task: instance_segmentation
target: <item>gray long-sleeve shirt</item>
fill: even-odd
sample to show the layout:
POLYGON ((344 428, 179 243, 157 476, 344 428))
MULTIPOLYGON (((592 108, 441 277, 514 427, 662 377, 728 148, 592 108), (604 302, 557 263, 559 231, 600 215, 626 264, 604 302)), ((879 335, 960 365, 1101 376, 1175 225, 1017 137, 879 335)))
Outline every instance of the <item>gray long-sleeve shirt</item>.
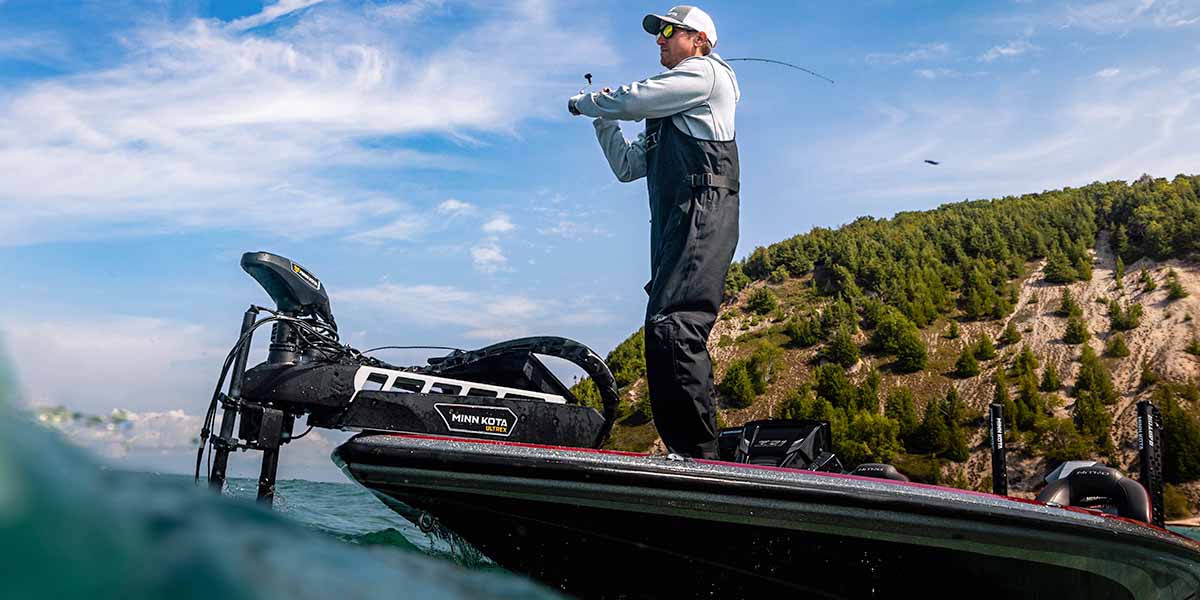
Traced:
POLYGON ((686 58, 671 70, 642 81, 623 86, 610 93, 600 92, 576 96, 572 101, 579 113, 598 118, 593 122, 599 143, 616 177, 625 183, 646 176, 646 141, 644 133, 630 143, 625 138, 616 120, 639 121, 645 119, 670 117, 675 127, 689 136, 708 141, 729 141, 735 138, 734 119, 736 104, 741 95, 733 69, 714 52, 707 56, 686 58))

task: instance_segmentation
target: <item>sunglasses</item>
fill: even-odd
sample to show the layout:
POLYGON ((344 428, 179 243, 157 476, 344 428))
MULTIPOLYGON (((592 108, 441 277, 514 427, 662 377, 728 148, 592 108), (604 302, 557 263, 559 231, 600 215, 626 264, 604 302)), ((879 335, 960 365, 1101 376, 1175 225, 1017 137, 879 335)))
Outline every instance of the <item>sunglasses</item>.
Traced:
POLYGON ((664 23, 658 34, 665 39, 671 39, 675 33, 681 31, 690 32, 694 32, 695 30, 682 27, 669 23, 664 23))

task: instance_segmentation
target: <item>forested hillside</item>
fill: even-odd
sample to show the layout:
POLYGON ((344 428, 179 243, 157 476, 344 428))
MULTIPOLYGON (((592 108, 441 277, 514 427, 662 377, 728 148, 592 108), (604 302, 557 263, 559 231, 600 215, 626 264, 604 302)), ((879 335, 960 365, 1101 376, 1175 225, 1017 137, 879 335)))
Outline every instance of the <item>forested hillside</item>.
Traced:
MULTIPOLYGON (((916 480, 990 490, 984 418, 989 402, 1005 404, 1015 491, 1034 493, 1046 471, 1062 460, 1091 457, 1128 471, 1135 470, 1134 404, 1141 398, 1153 399, 1164 412, 1170 509, 1176 517, 1189 513, 1200 498, 1200 444, 1200 344, 1194 319, 1200 294, 1200 177, 1179 176, 1170 181, 1145 177, 1132 184, 1111 182, 1015 197, 948 204, 931 211, 900 213, 889 219, 862 218, 837 229, 818 228, 756 251, 732 266, 727 282, 727 300, 710 341, 721 399, 723 425, 764 417, 823 418, 833 423, 837 454, 849 465, 870 461, 892 462, 916 480)), ((637 332, 607 356, 626 400, 611 446, 645 451, 657 443, 645 391, 641 332, 637 332)), ((587 380, 575 387, 582 398, 596 397, 587 380)))

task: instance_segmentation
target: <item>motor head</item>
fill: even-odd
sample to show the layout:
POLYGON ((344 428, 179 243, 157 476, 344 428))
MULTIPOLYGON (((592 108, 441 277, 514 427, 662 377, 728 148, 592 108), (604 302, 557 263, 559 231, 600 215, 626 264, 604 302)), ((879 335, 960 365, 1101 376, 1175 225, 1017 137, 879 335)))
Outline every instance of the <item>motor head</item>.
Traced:
POLYGON ((336 332, 337 327, 331 312, 329 297, 322 283, 308 271, 290 259, 267 252, 249 252, 242 255, 241 265, 244 270, 258 281, 274 301, 278 310, 283 313, 299 316, 312 316, 324 322, 336 332))

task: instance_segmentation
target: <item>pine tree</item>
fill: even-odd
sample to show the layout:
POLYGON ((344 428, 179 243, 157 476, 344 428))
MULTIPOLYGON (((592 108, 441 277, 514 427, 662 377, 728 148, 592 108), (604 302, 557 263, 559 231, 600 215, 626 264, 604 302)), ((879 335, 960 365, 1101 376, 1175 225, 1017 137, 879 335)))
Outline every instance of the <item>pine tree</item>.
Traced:
POLYGON ((1172 269, 1168 272, 1167 280, 1168 294, 1168 300, 1177 300, 1188 296, 1188 292, 1183 287, 1179 280, 1177 272, 1172 269))
POLYGON ((1022 338, 1021 334, 1017 331, 1015 325, 1010 321, 1003 332, 999 340, 1003 345, 1007 346, 1015 343, 1021 340, 1022 338))
POLYGON ((1120 333, 1114 333, 1108 340, 1105 347, 1104 355, 1115 358, 1122 358, 1130 355, 1130 351, 1126 343, 1124 336, 1120 333))
POLYGON ((960 332, 959 327, 957 322, 952 320, 945 336, 948 339, 958 339, 960 336, 960 332))
POLYGON ((1061 388, 1062 383, 1053 364, 1048 363, 1043 371, 1043 376, 1039 385, 1039 390, 1045 392, 1054 392, 1061 388))
POLYGON ((896 420, 899 424, 899 436, 906 449, 912 445, 912 437, 919 425, 919 421, 912 393, 907 387, 897 387, 890 391, 886 401, 885 416, 896 420))
POLYGON ((1075 345, 1082 344, 1091 336, 1082 320, 1079 316, 1073 316, 1069 318, 1063 340, 1065 343, 1075 345))
POLYGON ((1116 264, 1114 278, 1118 289, 1123 289, 1123 281, 1125 274, 1125 265, 1121 257, 1119 255, 1116 259, 1116 264))
POLYGON ((738 360, 731 363, 722 379, 719 389, 720 394, 726 401, 729 406, 736 408, 742 408, 750 406, 755 396, 754 388, 745 361, 738 360))
POLYGON ((1163 453, 1164 479, 1171 483, 1177 484, 1200 479, 1200 423, 1195 414, 1184 409, 1170 390, 1165 387, 1159 387, 1154 393, 1154 403, 1162 410, 1163 424, 1163 446, 1174 450, 1163 453))
POLYGON ((1064 287, 1061 294, 1059 307, 1055 314, 1061 317, 1080 316, 1082 312, 1078 304, 1074 299, 1070 292, 1069 288, 1064 287))
POLYGON ((980 374, 980 367, 974 355, 974 351, 971 346, 967 346, 962 351, 956 363, 956 374, 960 377, 966 378, 980 374))
POLYGON ((815 319, 809 318, 801 318, 797 317, 790 320, 785 327, 784 334, 789 338, 789 345, 794 347, 805 348, 815 345, 820 339, 820 328, 819 324, 815 319))
POLYGON ((1075 280, 1079 276, 1067 257, 1057 245, 1049 253, 1046 266, 1044 270, 1044 276, 1047 281, 1058 283, 1068 283, 1075 280))
POLYGON ((900 339, 895 366, 900 372, 915 372, 925 368, 927 353, 925 346, 914 329, 905 332, 900 339))
POLYGON ((855 343, 848 327, 841 327, 822 350, 822 357, 845 368, 849 368, 858 362, 860 358, 859 349, 855 343))
POLYGON ((1035 372, 1039 365, 1039 361, 1033 353, 1029 346, 1026 344, 1014 360, 1013 368, 1018 377, 1023 377, 1027 376, 1031 377, 1035 377, 1035 372))
POLYGON ((1143 362, 1139 380, 1139 388, 1143 389, 1158 382, 1159 378, 1156 372, 1150 367, 1149 363, 1143 362))
POLYGON ((1021 429, 1030 430, 1035 428, 1039 421, 1045 414, 1045 402, 1037 387, 1036 379, 1031 373, 1020 377, 1018 381, 1018 392, 1016 401, 1018 417, 1018 425, 1021 429))
POLYGON ((817 367, 814 371, 814 382, 813 387, 818 397, 829 401, 835 409, 844 410, 853 406, 858 396, 858 389, 850 382, 843 369, 833 364, 825 364, 817 367))
POLYGON ((1097 400, 1106 405, 1111 405, 1117 403, 1118 395, 1114 387, 1108 370, 1090 346, 1084 346, 1080 359, 1079 373, 1076 380, 1074 392, 1076 396, 1084 391, 1091 392, 1097 400))
POLYGON ((994 345, 990 337, 987 333, 982 333, 974 348, 975 357, 979 360, 990 360, 996 357, 997 353, 994 345))
POLYGON ((766 315, 780 306, 776 295, 764 286, 752 291, 748 299, 747 306, 754 313, 760 315, 766 315))
POLYGON ((1109 450, 1112 444, 1109 433, 1111 425, 1111 418, 1104 406, 1089 390, 1078 393, 1073 413, 1074 420, 1077 430, 1092 443, 1100 445, 1104 450, 1109 450))
POLYGON ((1143 292, 1147 293, 1156 290, 1157 285, 1147 270, 1143 269, 1140 276, 1139 281, 1142 287, 1143 292))
POLYGON ((951 387, 944 400, 942 408, 945 414, 945 419, 947 427, 946 446, 944 453, 945 457, 956 462, 965 462, 969 456, 969 450, 963 424, 966 419, 966 408, 959 397, 955 388, 951 387))

